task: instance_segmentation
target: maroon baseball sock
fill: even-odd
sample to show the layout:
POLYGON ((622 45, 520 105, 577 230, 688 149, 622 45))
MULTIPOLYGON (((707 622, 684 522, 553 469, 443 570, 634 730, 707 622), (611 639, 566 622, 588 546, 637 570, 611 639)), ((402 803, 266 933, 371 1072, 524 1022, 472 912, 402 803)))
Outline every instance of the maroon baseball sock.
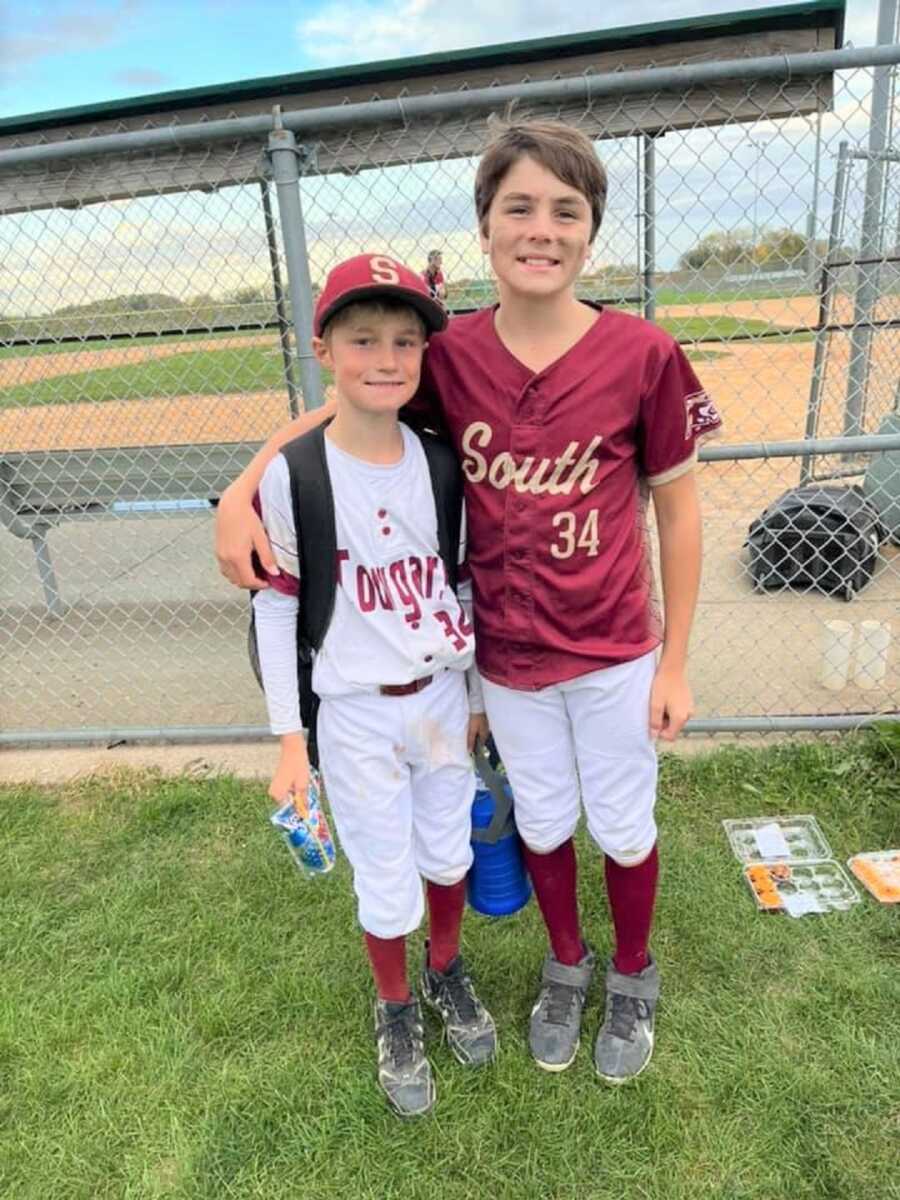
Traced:
POLYGON ((605 855, 605 870, 607 891, 616 937, 616 950, 613 961, 616 970, 623 974, 637 974, 649 964, 648 944, 655 900, 658 874, 658 852, 655 844, 651 854, 638 866, 624 867, 605 855))
POLYGON ((577 904, 576 886, 577 872, 574 845, 571 838, 548 854, 537 853, 523 845, 525 860, 549 936, 553 953, 557 960, 566 965, 575 965, 584 957, 585 949, 581 935, 577 904))
POLYGON ((366 932, 364 938, 378 997, 382 1000, 401 1003, 410 999, 410 990, 408 984, 406 969, 406 936, 383 939, 366 932))
POLYGON ((461 923, 464 909, 466 882, 464 878, 455 884, 443 886, 428 880, 426 885, 429 916, 429 944, 428 961, 430 968, 444 973, 459 953, 461 923))

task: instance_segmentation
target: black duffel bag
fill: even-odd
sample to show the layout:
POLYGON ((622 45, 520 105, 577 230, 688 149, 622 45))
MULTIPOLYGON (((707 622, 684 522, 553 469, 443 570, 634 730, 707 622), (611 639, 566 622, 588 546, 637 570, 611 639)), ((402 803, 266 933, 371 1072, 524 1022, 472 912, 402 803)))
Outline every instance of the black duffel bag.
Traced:
POLYGON ((756 590, 780 589, 787 586, 815 590, 850 601, 868 583, 874 573, 880 544, 884 536, 877 514, 858 487, 827 486, 811 484, 789 490, 767 508, 750 526, 745 544, 749 553, 749 570, 756 590))

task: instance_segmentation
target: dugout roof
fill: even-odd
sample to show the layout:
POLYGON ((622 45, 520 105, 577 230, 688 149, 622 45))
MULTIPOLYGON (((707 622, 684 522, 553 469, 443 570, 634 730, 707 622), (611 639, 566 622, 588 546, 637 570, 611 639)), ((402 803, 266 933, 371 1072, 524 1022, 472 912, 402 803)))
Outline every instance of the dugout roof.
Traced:
MULTIPOLYGON (((797 3, 484 47, 167 92, 0 120, 0 149, 263 114, 279 103, 284 111, 314 112, 316 108, 536 81, 630 72, 642 69, 839 49, 843 40, 845 0, 808 0, 797 3)), ((12 194, 0 179, 0 212, 10 212, 194 189, 213 189, 263 178, 266 169, 259 136, 212 147, 126 153, 20 171, 12 194)), ((594 139, 807 114, 829 108, 832 98, 831 75, 756 81, 752 87, 727 79, 701 89, 606 97, 555 104, 528 104, 529 111, 575 120, 594 139)), ((339 130, 313 139, 316 153, 305 169, 311 175, 478 155, 485 139, 483 118, 447 116, 439 120, 419 118, 392 130, 358 137, 339 130)))

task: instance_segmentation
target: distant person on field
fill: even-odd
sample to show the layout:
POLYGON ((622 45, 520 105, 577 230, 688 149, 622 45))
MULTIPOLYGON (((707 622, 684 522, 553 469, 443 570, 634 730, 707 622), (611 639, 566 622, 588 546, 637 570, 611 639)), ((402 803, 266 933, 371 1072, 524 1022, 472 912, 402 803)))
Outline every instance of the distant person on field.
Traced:
POLYGON ((442 252, 438 250, 433 250, 428 253, 427 265, 423 275, 431 296, 446 306, 446 288, 445 277, 442 270, 442 252))

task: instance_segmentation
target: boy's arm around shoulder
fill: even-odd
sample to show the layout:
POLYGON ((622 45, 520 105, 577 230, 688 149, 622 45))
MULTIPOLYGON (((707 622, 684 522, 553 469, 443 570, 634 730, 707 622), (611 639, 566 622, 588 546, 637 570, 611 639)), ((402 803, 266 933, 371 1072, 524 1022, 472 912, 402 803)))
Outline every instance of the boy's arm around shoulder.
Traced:
POLYGON ((252 501, 268 464, 285 444, 316 427, 336 413, 333 398, 320 408, 304 414, 284 426, 269 438, 240 475, 223 491, 216 510, 215 527, 215 552, 220 572, 229 582, 239 587, 261 590, 269 586, 267 579, 256 572, 253 562, 254 553, 258 558, 264 573, 275 574, 278 569, 272 549, 261 520, 253 510, 252 501))

